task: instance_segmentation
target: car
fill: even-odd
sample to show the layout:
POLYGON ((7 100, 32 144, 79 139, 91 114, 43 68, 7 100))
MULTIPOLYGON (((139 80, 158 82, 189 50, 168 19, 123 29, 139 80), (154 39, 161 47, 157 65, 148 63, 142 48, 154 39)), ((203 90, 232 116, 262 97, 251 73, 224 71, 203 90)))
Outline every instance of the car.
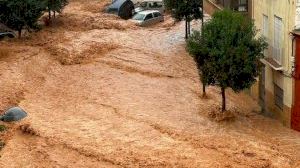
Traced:
POLYGON ((0 24, 0 40, 6 37, 12 38, 16 37, 16 36, 13 30, 9 28, 5 25, 1 23, 0 24))
POLYGON ((0 32, 0 40, 5 38, 6 37, 11 38, 15 38, 16 36, 14 32, 10 31, 6 31, 4 32, 0 32))
POLYGON ((134 6, 133 2, 130 0, 114 0, 111 5, 110 5, 106 8, 106 12, 109 13, 114 14, 119 16, 123 19, 129 19, 133 16, 134 6))
POLYGON ((164 6, 163 1, 155 0, 146 0, 144 1, 143 1, 137 4, 136 8, 133 10, 133 14, 137 14, 138 13, 145 10, 158 10, 160 13, 164 13, 165 11, 165 10, 164 6))
POLYGON ((163 22, 164 21, 164 17, 159 11, 155 10, 145 10, 147 11, 143 11, 138 13, 133 16, 132 21, 136 23, 137 25, 142 26, 148 26, 159 22, 163 22))

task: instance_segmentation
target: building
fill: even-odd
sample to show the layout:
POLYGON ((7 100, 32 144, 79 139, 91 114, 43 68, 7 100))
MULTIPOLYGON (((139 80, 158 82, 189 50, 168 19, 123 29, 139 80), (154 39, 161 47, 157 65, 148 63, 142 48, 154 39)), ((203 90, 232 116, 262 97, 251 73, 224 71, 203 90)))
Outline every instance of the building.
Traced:
POLYGON ((224 8, 233 9, 231 10, 237 11, 249 16, 250 18, 252 14, 252 0, 214 0, 214 4, 215 3, 220 6, 224 8))
POLYGON ((299 51, 295 50, 298 42, 300 46, 300 41, 296 39, 300 37, 297 32, 296 29, 300 28, 300 0, 252 0, 253 13, 252 16, 255 22, 256 27, 259 31, 259 34, 263 36, 267 39, 269 45, 268 49, 264 52, 265 57, 261 60, 262 64, 262 74, 260 75, 257 89, 258 91, 256 97, 259 101, 262 107, 264 114, 268 115, 280 120, 286 126, 291 127, 300 131, 300 99, 298 98, 300 95, 300 85, 295 74, 299 70, 300 66, 295 66, 300 59, 300 55, 297 59, 300 54, 300 48, 299 46, 299 51))

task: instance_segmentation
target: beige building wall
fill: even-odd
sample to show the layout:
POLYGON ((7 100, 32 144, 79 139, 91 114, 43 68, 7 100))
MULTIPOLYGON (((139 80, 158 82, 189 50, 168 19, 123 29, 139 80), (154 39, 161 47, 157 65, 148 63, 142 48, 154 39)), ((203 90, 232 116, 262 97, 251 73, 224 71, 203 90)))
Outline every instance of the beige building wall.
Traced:
MULTIPOLYGON (((266 53, 266 57, 272 57, 272 48, 274 40, 274 25, 275 16, 280 17, 283 23, 283 36, 281 44, 283 49, 282 54, 282 70, 280 71, 276 70, 267 63, 265 63, 265 104, 265 108, 266 112, 272 116, 281 120, 286 126, 290 126, 290 122, 291 110, 293 102, 293 89, 292 68, 293 63, 292 60, 293 56, 292 47, 292 38, 293 38, 290 34, 294 29, 295 25, 296 5, 296 0, 253 0, 252 3, 253 10, 252 15, 256 26, 259 31, 259 34, 262 35, 263 25, 263 15, 268 16, 268 38, 269 48, 266 53), (284 106, 283 110, 277 107, 275 104, 274 90, 275 84, 282 89, 284 94, 283 98, 283 102, 284 106)), ((253 88, 255 89, 258 88, 257 86, 253 88)))

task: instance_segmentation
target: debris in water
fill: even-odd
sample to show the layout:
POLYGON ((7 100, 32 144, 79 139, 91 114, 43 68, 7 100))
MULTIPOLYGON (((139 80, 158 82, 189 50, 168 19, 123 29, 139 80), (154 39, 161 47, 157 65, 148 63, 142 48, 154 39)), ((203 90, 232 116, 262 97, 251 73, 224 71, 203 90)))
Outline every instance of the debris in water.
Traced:
POLYGON ((30 124, 25 124, 23 125, 22 125, 18 128, 25 134, 38 135, 37 131, 36 131, 32 128, 30 124))
POLYGON ((0 125, 0 132, 2 132, 6 130, 7 129, 5 125, 0 125))

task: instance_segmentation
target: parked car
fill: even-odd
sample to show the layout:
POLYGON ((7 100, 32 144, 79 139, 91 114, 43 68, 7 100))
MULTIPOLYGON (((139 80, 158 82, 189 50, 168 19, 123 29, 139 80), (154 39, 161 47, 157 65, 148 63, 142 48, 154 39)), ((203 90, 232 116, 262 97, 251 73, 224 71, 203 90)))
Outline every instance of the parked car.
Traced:
POLYGON ((0 24, 0 40, 6 37, 11 38, 17 37, 16 36, 14 32, 12 32, 14 31, 10 29, 5 25, 1 23, 0 24))
POLYGON ((164 6, 163 1, 155 0, 145 0, 145 1, 138 3, 137 7, 134 9, 133 14, 135 14, 142 11, 147 10, 157 10, 161 13, 164 13, 165 11, 165 10, 164 6))
POLYGON ((0 32, 0 40, 5 38, 6 37, 11 38, 15 38, 16 36, 14 32, 8 31, 6 32, 0 32))
POLYGON ((119 16, 124 19, 129 19, 133 16, 132 12, 134 9, 134 5, 132 1, 130 0, 116 0, 112 1, 112 4, 107 7, 106 12, 118 15, 119 16))
POLYGON ((137 25, 142 26, 148 26, 159 22, 163 22, 164 21, 164 17, 159 11, 155 10, 145 10, 147 11, 143 11, 138 13, 133 16, 132 21, 136 23, 137 25))

